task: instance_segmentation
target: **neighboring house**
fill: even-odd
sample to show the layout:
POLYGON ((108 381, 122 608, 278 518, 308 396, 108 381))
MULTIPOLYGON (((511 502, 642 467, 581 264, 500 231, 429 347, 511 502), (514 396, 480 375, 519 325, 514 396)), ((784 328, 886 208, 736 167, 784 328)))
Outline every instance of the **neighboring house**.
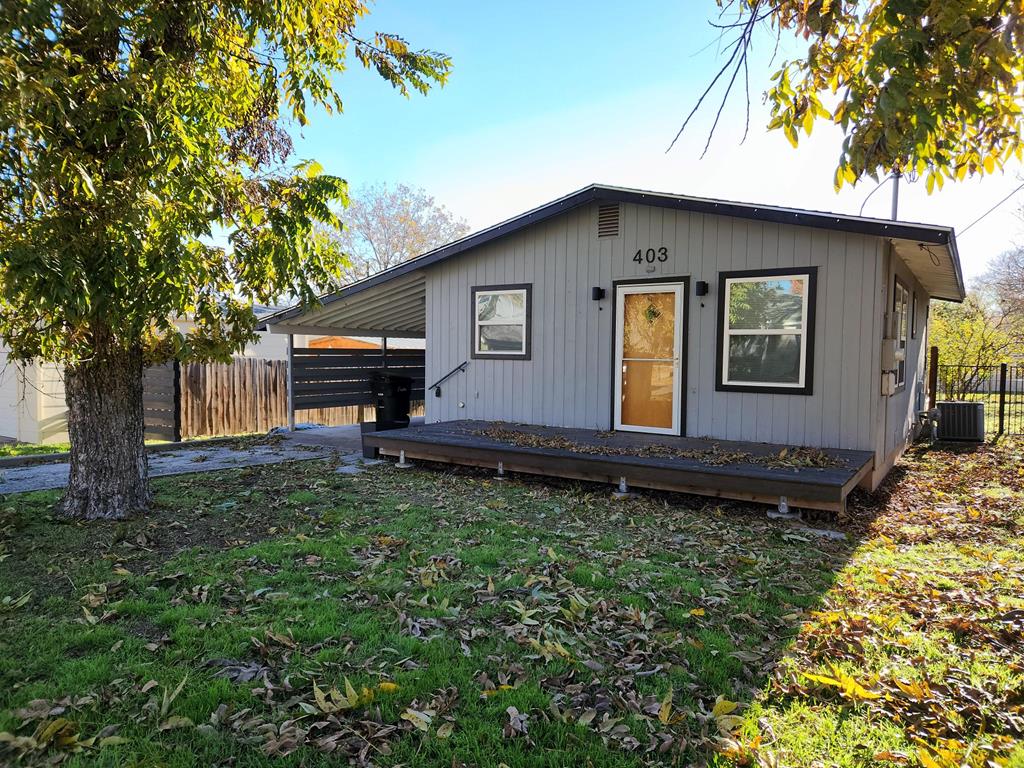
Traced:
MULTIPOLYGON (((381 338, 375 337, 325 336, 311 338, 308 342, 308 347, 323 349, 355 349, 380 350, 382 342, 381 338)), ((424 349, 425 343, 423 339, 389 339, 387 343, 390 349, 424 349)), ((284 336, 274 336, 270 337, 284 340, 284 336)))
POLYGON ((952 228, 638 191, 594 185, 349 286, 311 310, 293 309, 267 318, 270 330, 282 332, 426 337, 427 386, 468 362, 425 401, 427 423, 471 419, 604 430, 634 431, 872 452, 874 461, 863 483, 875 488, 915 434, 924 402, 924 381, 928 304, 931 299, 961 301, 965 291, 952 228))
MULTIPOLYGON (((67 442, 66 408, 63 375, 61 367, 51 363, 37 362, 19 365, 8 361, 7 350, 0 346, 0 440, 15 440, 28 443, 67 442)), ((259 359, 288 360, 287 337, 260 332, 258 341, 247 346, 238 356, 259 359)), ((255 306, 254 310, 259 318, 277 311, 278 307, 255 306)), ((191 321, 182 320, 175 323, 181 330, 187 332, 191 327, 191 321)), ((307 336, 298 336, 293 340, 297 346, 307 343, 307 336)))

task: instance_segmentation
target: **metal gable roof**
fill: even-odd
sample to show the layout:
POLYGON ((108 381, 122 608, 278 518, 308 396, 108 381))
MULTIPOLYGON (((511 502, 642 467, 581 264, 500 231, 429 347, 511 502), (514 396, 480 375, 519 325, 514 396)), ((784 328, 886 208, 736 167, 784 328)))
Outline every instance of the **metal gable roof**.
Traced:
MULTIPOLYGON (((280 325, 294 326, 290 332, 302 333, 295 320, 310 313, 323 318, 329 311, 330 305, 410 274, 575 208, 595 202, 616 202, 659 207, 729 217, 833 230, 886 238, 901 245, 901 255, 918 249, 931 254, 927 246, 941 246, 948 256, 948 277, 955 281, 955 295, 943 295, 945 291, 935 292, 934 297, 956 301, 962 300, 965 289, 953 228, 945 226, 904 222, 825 212, 720 200, 594 184, 495 225, 443 246, 357 282, 321 298, 319 307, 311 308, 296 306, 264 318, 261 327, 280 325)), ((415 330, 417 336, 423 332, 418 326, 415 330)))

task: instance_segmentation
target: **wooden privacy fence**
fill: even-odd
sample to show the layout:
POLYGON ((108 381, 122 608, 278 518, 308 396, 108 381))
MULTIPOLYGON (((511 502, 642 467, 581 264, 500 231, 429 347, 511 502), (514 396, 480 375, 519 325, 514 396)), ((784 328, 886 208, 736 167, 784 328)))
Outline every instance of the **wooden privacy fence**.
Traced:
MULTIPOLYGON (((171 363, 146 370, 144 393, 147 440, 177 440, 195 437, 265 432, 288 424, 288 361, 237 357, 232 363, 171 363)), ((399 351, 316 349, 297 348, 293 353, 293 379, 297 420, 333 426, 358 423, 374 416, 375 395, 370 388, 370 372, 385 367, 413 378, 414 411, 423 399, 425 364, 423 350, 403 350, 399 351)))
POLYGON ((189 363, 182 366, 180 407, 183 438, 213 435, 226 435, 268 431, 273 428, 287 424, 287 365, 286 361, 243 358, 237 358, 231 363, 189 363))

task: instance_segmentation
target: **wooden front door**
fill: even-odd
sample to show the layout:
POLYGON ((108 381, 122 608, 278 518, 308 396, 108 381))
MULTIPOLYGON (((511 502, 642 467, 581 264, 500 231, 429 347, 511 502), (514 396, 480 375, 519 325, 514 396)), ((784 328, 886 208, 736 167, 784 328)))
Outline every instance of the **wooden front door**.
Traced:
POLYGON ((614 426, 618 430, 671 434, 679 434, 681 429, 682 355, 686 294, 684 282, 676 283, 652 283, 618 286, 616 293, 616 350, 614 426))

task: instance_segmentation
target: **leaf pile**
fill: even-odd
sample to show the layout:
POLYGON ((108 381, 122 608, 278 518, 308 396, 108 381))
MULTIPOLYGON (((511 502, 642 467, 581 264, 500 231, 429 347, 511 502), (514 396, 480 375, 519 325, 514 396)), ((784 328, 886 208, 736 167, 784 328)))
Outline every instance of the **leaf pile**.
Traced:
MULTIPOLYGON (((707 449, 685 449, 666 443, 651 443, 641 446, 619 446, 579 442, 558 434, 548 434, 509 427, 499 421, 485 428, 474 430, 472 434, 521 447, 539 448, 594 455, 687 459, 711 466, 719 466, 733 464, 746 464, 780 468, 829 468, 842 466, 843 462, 816 448, 796 447, 787 447, 769 454, 754 454, 747 451, 723 450, 718 443, 712 442, 707 449)), ((596 432, 595 437, 606 439, 610 433, 596 432)))

